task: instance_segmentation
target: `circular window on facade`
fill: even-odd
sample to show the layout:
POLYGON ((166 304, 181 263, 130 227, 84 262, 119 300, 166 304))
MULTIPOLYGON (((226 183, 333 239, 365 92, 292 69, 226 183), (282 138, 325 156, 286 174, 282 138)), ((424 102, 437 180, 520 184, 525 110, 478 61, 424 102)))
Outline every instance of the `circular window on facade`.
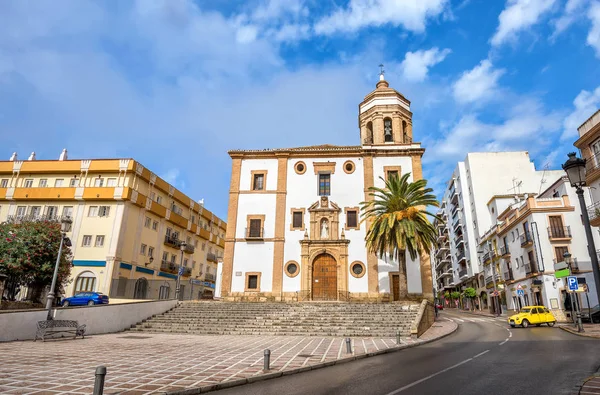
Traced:
POLYGON ((349 174, 353 173, 355 169, 355 166, 353 162, 349 160, 345 162, 343 168, 346 173, 349 174))
POLYGON ((300 161, 295 164, 295 170, 297 174, 304 174, 306 170, 306 166, 304 162, 300 161))
POLYGON ((300 268, 297 262, 293 261, 289 261, 286 265, 285 267, 285 271, 288 277, 293 277, 297 276, 300 270, 300 268))
POLYGON ((359 278, 363 277, 366 272, 366 270, 365 266, 362 262, 358 261, 354 261, 350 266, 350 271, 352 276, 358 278, 359 278))

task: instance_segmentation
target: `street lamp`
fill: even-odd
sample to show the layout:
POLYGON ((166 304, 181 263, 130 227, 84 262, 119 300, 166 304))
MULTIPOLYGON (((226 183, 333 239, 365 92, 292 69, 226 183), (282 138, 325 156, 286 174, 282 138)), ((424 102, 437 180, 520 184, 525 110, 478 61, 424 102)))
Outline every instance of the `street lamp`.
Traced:
POLYGON ((595 245, 589 220, 589 217, 585 202, 583 187, 586 186, 586 160, 581 158, 576 158, 576 153, 573 152, 568 154, 569 159, 562 165, 569 179, 571 186, 575 188, 577 193, 584 224, 588 248, 588 252, 591 260, 593 272, 596 291, 599 303, 600 303, 600 269, 595 245))
POLYGON ((180 264, 178 270, 176 286, 176 294, 175 296, 176 300, 179 300, 180 296, 181 278, 183 267, 184 251, 187 245, 186 241, 181 241, 179 247, 180 245, 181 255, 180 264))
POLYGON ((62 251, 63 243, 70 247, 70 240, 66 237, 66 233, 71 230, 72 220, 68 217, 63 217, 61 220, 61 239, 58 253, 55 265, 52 282, 47 298, 46 306, 47 312, 47 320, 52 320, 51 310, 55 297, 55 290, 62 251))

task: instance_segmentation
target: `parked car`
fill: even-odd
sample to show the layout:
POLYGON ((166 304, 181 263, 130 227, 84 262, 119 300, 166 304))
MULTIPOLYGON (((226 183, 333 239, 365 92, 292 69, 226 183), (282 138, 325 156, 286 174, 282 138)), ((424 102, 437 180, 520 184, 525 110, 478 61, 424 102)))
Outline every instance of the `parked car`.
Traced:
POLYGON ((548 309, 543 306, 524 306, 518 314, 513 315, 508 318, 508 322, 511 327, 514 327, 520 324, 524 329, 531 325, 541 326, 544 323, 551 327, 555 325, 556 320, 552 313, 548 309))
POLYGON ((89 306, 100 304, 109 304, 109 297, 99 292, 80 292, 71 297, 66 298, 62 300, 61 304, 63 307, 74 306, 88 305, 89 306))

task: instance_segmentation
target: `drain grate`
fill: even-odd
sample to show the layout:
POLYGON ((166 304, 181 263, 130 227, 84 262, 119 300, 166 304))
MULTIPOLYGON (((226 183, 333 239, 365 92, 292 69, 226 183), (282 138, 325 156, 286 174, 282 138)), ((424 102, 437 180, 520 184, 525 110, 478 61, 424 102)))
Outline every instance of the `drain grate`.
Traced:
POLYGON ((131 335, 127 336, 122 336, 118 338, 127 339, 149 339, 153 337, 151 336, 140 336, 131 335))
POLYGON ((315 356, 311 354, 299 354, 298 357, 305 358, 309 358, 315 356))

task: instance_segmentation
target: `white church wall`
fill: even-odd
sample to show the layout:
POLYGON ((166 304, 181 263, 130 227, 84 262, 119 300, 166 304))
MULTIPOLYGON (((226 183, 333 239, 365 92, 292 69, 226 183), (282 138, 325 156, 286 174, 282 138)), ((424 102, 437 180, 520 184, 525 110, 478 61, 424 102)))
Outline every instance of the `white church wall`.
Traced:
POLYGON ((374 186, 382 188, 385 186, 383 181, 379 177, 385 178, 384 166, 400 166, 402 174, 410 172, 411 176, 409 178, 410 183, 413 181, 412 172, 412 160, 410 156, 405 157, 373 157, 373 164, 374 186))
POLYGON ((240 190, 243 191, 251 190, 252 185, 252 171, 261 170, 267 170, 266 181, 266 190, 277 190, 277 181, 278 159, 244 159, 241 164, 240 190))
POLYGON ((257 242, 248 243, 240 242, 236 243, 233 265, 232 284, 232 292, 244 292, 245 288, 246 272, 261 272, 260 292, 272 292, 272 279, 274 244, 273 242, 257 242))
POLYGON ((264 228, 264 238, 274 238, 276 199, 276 194, 272 193, 249 193, 247 194, 240 194, 238 200, 238 214, 236 224, 236 238, 245 238, 245 234, 247 226, 247 215, 265 215, 264 228))

